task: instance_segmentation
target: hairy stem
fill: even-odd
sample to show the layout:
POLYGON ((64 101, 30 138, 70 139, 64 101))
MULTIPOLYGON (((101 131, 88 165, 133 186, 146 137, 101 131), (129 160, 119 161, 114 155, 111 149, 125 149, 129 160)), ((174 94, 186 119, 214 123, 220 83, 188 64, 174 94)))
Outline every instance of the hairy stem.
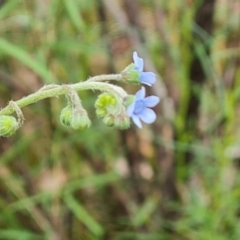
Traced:
POLYGON ((88 82, 93 81, 112 81, 110 80, 121 81, 122 79, 122 75, 120 74, 111 74, 107 75, 101 75, 92 77, 87 80, 88 82))
MULTIPOLYGON (((102 82, 105 78, 106 82, 108 80, 120 80, 121 76, 121 74, 113 74, 111 75, 102 75, 91 78, 86 81, 73 84, 67 84, 67 86, 78 92, 78 91, 87 90, 96 90, 105 91, 114 94, 120 98, 123 99, 129 95, 120 87, 107 83, 102 82)), ((17 107, 21 108, 39 101, 43 99, 54 97, 57 97, 64 94, 67 94, 68 90, 67 91, 66 85, 61 85, 54 84, 50 85, 47 85, 38 91, 23 98, 14 102, 19 106, 17 107)), ((10 103, 9 105, 4 108, 0 111, 0 116, 3 115, 9 115, 13 113, 14 109, 10 103)))

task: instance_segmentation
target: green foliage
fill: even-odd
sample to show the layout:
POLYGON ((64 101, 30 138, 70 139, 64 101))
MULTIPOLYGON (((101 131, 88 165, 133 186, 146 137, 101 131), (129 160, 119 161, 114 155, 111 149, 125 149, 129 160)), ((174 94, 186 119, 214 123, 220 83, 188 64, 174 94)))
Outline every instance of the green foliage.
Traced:
MULTIPOLYGON (((240 75, 239 66, 239 10, 234 7, 234 1, 215 1, 211 18, 205 20, 205 13, 201 6, 212 1, 171 0, 147 1, 123 1, 118 6, 117 1, 79 0, 55 0, 51 1, 31 0, 1 0, 0 13, 0 108, 4 107, 12 99, 16 100, 37 90, 47 83, 74 83, 85 80, 90 76, 106 73, 121 72, 132 60, 132 50, 141 51, 148 71, 156 71, 158 81, 151 90, 161 98, 161 106, 158 110, 158 119, 155 125, 137 131, 133 128, 124 132, 106 126, 96 118, 94 106, 97 98, 93 91, 82 92, 80 97, 93 123, 91 128, 78 131, 61 126, 58 116, 66 103, 65 99, 48 99, 23 109, 24 115, 27 120, 17 134, 8 139, 0 138, 0 239, 23 240, 33 239, 92 240, 104 239, 117 240, 229 240, 240 240, 239 212, 240 208, 239 145, 240 141, 239 118, 240 75)), ((128 87, 129 93, 135 93, 136 86, 128 87)))

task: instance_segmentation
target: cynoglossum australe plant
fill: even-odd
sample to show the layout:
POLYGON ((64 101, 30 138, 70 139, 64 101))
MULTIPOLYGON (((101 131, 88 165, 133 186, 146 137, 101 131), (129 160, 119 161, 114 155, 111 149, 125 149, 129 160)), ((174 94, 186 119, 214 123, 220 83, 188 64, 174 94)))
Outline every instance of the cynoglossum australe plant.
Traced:
POLYGON ((140 129, 142 126, 139 119, 149 124, 155 121, 156 117, 154 112, 147 107, 154 107, 159 102, 159 98, 157 96, 153 96, 145 98, 145 91, 143 87, 136 95, 136 96, 128 94, 123 88, 108 82, 109 81, 122 81, 128 83, 138 84, 142 83, 150 86, 155 83, 156 79, 155 74, 151 72, 143 72, 144 61, 134 52, 133 54, 134 62, 124 69, 121 73, 117 74, 94 76, 83 82, 72 84, 63 85, 53 84, 46 85, 37 91, 17 101, 10 101, 8 105, 0 111, 0 136, 4 137, 8 137, 14 134, 19 127, 23 124, 24 118, 21 108, 39 101, 46 98, 56 97, 61 95, 65 95, 67 100, 67 106, 62 109, 60 116, 60 121, 63 125, 77 129, 82 129, 87 128, 91 125, 91 121, 88 116, 87 112, 84 108, 77 92, 84 90, 98 90, 102 92, 99 96, 95 104, 96 112, 98 117, 103 118, 103 122, 108 126, 114 126, 120 129, 126 129, 130 127, 130 116, 140 129), (18 118, 9 115, 15 112, 18 118), (142 108, 140 110, 139 108, 141 104, 142 108), (150 100, 154 99, 154 103, 150 100))

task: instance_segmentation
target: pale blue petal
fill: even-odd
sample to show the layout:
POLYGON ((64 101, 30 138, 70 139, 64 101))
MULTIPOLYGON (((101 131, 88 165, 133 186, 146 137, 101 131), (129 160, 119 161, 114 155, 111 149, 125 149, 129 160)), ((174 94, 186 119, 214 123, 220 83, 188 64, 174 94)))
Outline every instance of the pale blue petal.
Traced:
POLYGON ((139 100, 144 99, 146 92, 145 88, 143 87, 134 95, 136 96, 136 100, 139 100))
POLYGON ((138 55, 136 51, 134 51, 133 56, 135 67, 136 70, 140 72, 144 71, 143 70, 143 68, 144 62, 142 58, 138 57, 138 55))
POLYGON ((137 115, 133 115, 132 118, 133 122, 135 123, 137 127, 142 128, 142 125, 140 120, 138 116, 137 115))
POLYGON ((154 107, 159 103, 160 99, 159 97, 155 96, 150 96, 143 99, 143 100, 145 104, 146 107, 154 107))
POLYGON ((127 109, 127 114, 130 118, 132 116, 134 109, 135 105, 135 101, 129 105, 127 109))
POLYGON ((139 78, 140 82, 147 85, 152 86, 156 81, 156 75, 152 72, 142 72, 139 78))
POLYGON ((156 119, 156 115, 154 111, 152 109, 146 108, 137 116, 142 120, 142 121, 148 124, 149 124, 153 123, 156 119))

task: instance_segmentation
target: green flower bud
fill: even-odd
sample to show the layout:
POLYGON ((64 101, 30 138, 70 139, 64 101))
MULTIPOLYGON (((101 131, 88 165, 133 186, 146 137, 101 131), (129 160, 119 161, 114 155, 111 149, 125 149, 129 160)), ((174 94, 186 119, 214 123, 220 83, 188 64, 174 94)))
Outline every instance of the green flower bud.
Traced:
POLYGON ((121 113, 123 114, 117 114, 119 115, 115 116, 115 121, 114 123, 115 127, 116 127, 122 130, 126 129, 130 127, 130 120, 126 113, 121 113))
POLYGON ((71 122, 71 126, 72 128, 77 130, 78 129, 82 130, 83 129, 90 127, 91 123, 91 121, 88 116, 87 111, 83 109, 74 108, 73 110, 71 122))
POLYGON ((104 117, 110 113, 115 109, 117 105, 117 101, 115 97, 113 95, 106 93, 100 94, 96 102, 95 103, 96 113, 99 118, 103 118, 104 117))
POLYGON ((102 118, 107 115, 107 111, 104 109, 97 109, 96 112, 98 118, 102 118))
POLYGON ((8 137, 14 134, 19 127, 19 125, 15 117, 2 115, 1 117, 0 115, 0 136, 4 137, 8 137))
POLYGON ((72 112, 72 107, 70 106, 66 106, 68 107, 63 108, 60 115, 60 121, 63 125, 67 126, 71 126, 72 112))
POLYGON ((115 121, 115 116, 111 114, 106 115, 103 119, 103 121, 107 126, 112 127, 116 124, 114 123, 115 121))
POLYGON ((131 63, 133 64, 128 65, 121 73, 123 81, 130 83, 137 84, 141 83, 140 82, 139 78, 140 78, 141 73, 135 69, 135 64, 131 63))

